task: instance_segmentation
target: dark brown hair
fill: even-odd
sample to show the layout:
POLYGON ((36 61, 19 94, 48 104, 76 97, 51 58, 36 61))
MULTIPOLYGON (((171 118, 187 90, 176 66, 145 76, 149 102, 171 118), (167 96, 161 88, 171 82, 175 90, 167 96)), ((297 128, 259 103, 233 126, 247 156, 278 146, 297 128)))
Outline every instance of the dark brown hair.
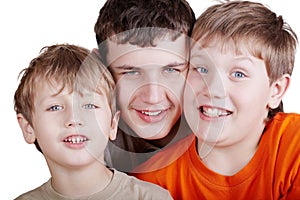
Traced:
POLYGON ((195 21, 195 15, 188 3, 184 0, 126 0, 128 1, 120 0, 107 0, 103 7, 101 9, 96 23, 94 28, 101 58, 106 65, 106 58, 107 48, 105 41, 111 37, 111 36, 118 35, 117 42, 123 44, 128 42, 142 47, 147 46, 153 46, 155 39, 163 37, 170 33, 174 41, 181 33, 190 36, 192 31, 193 25, 195 21))

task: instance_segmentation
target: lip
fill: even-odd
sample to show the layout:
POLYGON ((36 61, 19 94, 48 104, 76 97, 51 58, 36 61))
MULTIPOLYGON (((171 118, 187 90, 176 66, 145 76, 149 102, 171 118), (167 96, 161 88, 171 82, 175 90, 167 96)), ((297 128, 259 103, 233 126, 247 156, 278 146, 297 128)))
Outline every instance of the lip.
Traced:
POLYGON ((62 142, 68 147, 72 149, 80 149, 85 147, 87 141, 89 141, 89 140, 86 136, 77 134, 71 134, 73 135, 68 135, 68 136, 62 139, 62 142))
POLYGON ((219 107, 211 106, 207 105, 203 105, 199 107, 198 108, 200 115, 201 119, 209 121, 213 120, 222 119, 226 117, 231 116, 233 112, 227 109, 219 107))
POLYGON ((141 119, 147 123, 154 123, 162 121, 165 117, 166 116, 169 109, 157 110, 139 110, 135 109, 136 112, 140 119, 141 119))

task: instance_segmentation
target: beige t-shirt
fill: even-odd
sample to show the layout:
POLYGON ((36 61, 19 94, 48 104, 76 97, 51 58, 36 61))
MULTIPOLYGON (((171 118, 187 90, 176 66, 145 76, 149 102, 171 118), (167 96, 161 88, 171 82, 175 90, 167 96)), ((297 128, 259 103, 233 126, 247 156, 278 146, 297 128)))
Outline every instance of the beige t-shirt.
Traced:
MULTIPOLYGON (((111 200, 116 199, 120 200, 124 199, 135 200, 133 199, 146 200, 163 200, 172 199, 172 198, 168 191, 154 184, 142 181, 132 176, 129 176, 125 173, 114 170, 114 174, 112 180, 105 189, 94 194, 90 196, 85 196, 80 198, 76 198, 76 200, 88 200, 99 200, 104 199, 111 200)), ((16 198, 16 200, 53 200, 74 200, 74 198, 71 198, 61 195, 54 190, 51 185, 51 178, 46 183, 35 189, 23 194, 16 198)))

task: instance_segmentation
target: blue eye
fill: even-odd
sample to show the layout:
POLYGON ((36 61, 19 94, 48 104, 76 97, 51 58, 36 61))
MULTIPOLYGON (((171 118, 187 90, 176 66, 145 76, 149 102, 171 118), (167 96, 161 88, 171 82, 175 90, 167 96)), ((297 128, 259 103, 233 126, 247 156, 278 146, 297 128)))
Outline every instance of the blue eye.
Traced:
POLYGON ((203 74, 207 74, 208 73, 208 69, 204 67, 196 67, 196 69, 199 73, 203 74))
POLYGON ((85 109, 95 109, 98 107, 96 106, 95 105, 90 103, 91 104, 86 104, 82 107, 85 109))
POLYGON ((166 67, 165 72, 170 73, 174 73, 179 72, 179 70, 174 68, 167 68, 166 67))
POLYGON ((51 111, 56 111, 64 109, 63 108, 63 107, 59 105, 55 105, 50 107, 46 110, 51 111))
POLYGON ((246 77, 244 73, 237 71, 235 72, 233 72, 232 75, 233 77, 238 78, 242 78, 246 77))

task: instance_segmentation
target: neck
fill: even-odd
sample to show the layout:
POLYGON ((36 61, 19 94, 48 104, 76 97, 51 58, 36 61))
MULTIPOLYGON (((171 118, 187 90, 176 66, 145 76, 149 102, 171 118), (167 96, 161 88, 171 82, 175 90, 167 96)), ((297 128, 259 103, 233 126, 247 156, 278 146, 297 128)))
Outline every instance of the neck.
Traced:
POLYGON ((54 190, 64 196, 67 196, 73 198, 87 196, 91 195, 100 191, 104 189, 110 182, 114 173, 111 171, 102 164, 98 162, 91 166, 76 168, 69 168, 57 167, 54 169, 50 170, 52 176, 51 183, 54 190))
POLYGON ((198 140, 197 146, 198 154, 203 163, 211 170, 219 174, 227 176, 231 176, 237 173, 245 167, 250 161, 253 157, 257 149, 260 137, 259 139, 253 140, 250 144, 249 141, 242 143, 235 144, 233 145, 223 146, 216 144, 210 145, 212 144, 206 144, 198 140))

